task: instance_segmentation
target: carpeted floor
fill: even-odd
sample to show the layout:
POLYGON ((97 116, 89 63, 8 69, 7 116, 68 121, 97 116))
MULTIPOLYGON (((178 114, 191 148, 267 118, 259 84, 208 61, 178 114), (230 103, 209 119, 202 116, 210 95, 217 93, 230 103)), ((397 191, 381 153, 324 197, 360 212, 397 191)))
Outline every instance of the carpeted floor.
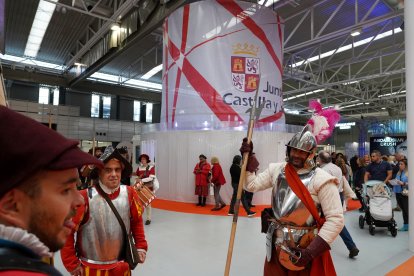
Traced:
MULTIPOLYGON (((167 200, 161 199, 155 199, 152 203, 152 207, 154 208, 171 211, 186 213, 199 214, 206 215, 227 216, 229 209, 229 204, 222 209, 218 211, 210 211, 215 206, 211 205, 207 205, 204 207, 197 206, 193 203, 186 203, 167 200)), ((351 211, 360 208, 361 206, 358 200, 354 200, 350 199, 348 202, 348 206, 347 210, 351 211)), ((265 208, 271 207, 267 205, 258 205, 251 210, 256 212, 255 217, 260 217, 261 211, 265 208)), ((244 209, 245 208, 240 208, 239 215, 246 218, 247 214, 244 209)))

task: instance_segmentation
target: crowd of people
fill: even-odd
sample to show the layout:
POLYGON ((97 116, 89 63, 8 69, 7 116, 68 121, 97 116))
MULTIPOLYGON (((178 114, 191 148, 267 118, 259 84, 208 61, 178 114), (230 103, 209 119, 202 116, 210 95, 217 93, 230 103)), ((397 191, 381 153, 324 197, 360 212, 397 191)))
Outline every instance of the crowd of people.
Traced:
MULTIPOLYGON (((0 187, 0 270, 6 267, 12 276, 24 272, 28 275, 62 275, 55 269, 41 260, 60 249, 63 263, 70 275, 130 275, 137 264, 145 262, 148 247, 142 216, 146 213, 145 225, 151 225, 151 206, 142 204, 138 191, 144 187, 153 192, 159 188, 155 167, 146 153, 139 156, 140 163, 135 173, 132 172, 131 162, 127 149, 109 147, 96 149, 89 154, 80 151, 77 142, 67 139, 33 120, 0 106, 0 123, 9 129, 7 137, 0 135, 4 155, 10 157, 0 159, 3 178, 0 187), (84 185, 79 185, 79 172, 84 175, 84 185), (137 177, 134 184, 130 183, 131 176, 137 177)), ((344 203, 350 198, 357 198, 361 203, 361 212, 366 208, 363 190, 364 184, 371 180, 381 181, 388 185, 395 194, 397 203, 402 212, 404 224, 400 231, 408 231, 408 165, 406 157, 399 153, 385 159, 378 150, 373 150, 370 155, 352 157, 349 163, 342 153, 315 152, 321 138, 311 120, 301 131, 295 134, 286 146, 286 161, 268 164, 262 172, 258 173, 259 161, 253 151, 253 143, 243 140, 240 150, 241 155, 235 155, 229 169, 233 191, 228 215, 234 215, 238 185, 243 172, 241 168, 242 155, 248 156, 241 202, 248 216, 253 216, 251 197, 252 193, 272 188, 271 207, 262 211, 262 232, 266 233, 266 260, 264 266, 264 275, 335 275, 335 269, 329 252, 331 245, 338 235, 342 238, 349 251, 349 258, 358 256, 359 250, 344 224, 344 203)), ((199 154, 199 161, 194 168, 195 194, 198 198, 197 206, 205 206, 210 186, 213 190, 215 205, 211 211, 221 210, 227 205, 220 195, 221 188, 227 182, 218 158, 212 157, 209 164, 205 155, 199 154)))
POLYGON ((331 157, 332 161, 341 168, 342 172, 346 174, 346 179, 351 183, 358 199, 361 205, 360 212, 364 212, 366 208, 366 202, 363 197, 364 195, 364 188, 363 184, 370 180, 375 180, 380 181, 386 184, 395 196, 397 204, 393 211, 401 211, 403 219, 403 226, 398 230, 403 231, 408 231, 408 194, 403 190, 408 190, 408 161, 406 157, 403 153, 398 152, 392 155, 382 155, 379 150, 373 150, 370 154, 366 154, 362 156, 355 155, 348 161, 346 156, 340 153, 332 152, 331 157))
MULTIPOLYGON (((227 206, 220 194, 221 187, 227 182, 223 172, 223 169, 219 161, 218 157, 212 156, 210 164, 207 160, 207 157, 203 154, 199 154, 199 161, 195 166, 193 172, 195 176, 195 195, 198 196, 198 202, 196 206, 206 207, 206 199, 209 194, 214 195, 215 205, 210 211, 218 211, 227 206), (211 188, 213 192, 208 192, 211 188)), ((231 177, 231 183, 233 190, 230 206, 228 214, 230 216, 234 215, 234 207, 236 202, 238 185, 240 180, 242 155, 235 155, 229 170, 231 177)), ((246 212, 248 217, 252 217, 257 213, 251 210, 251 208, 256 206, 252 205, 253 193, 243 190, 241 197, 241 202, 246 212)))

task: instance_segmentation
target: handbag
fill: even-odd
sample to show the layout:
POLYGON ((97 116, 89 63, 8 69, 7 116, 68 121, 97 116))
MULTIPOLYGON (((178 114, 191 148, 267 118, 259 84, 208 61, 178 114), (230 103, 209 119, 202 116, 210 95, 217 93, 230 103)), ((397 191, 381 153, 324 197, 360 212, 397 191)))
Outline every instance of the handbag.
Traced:
POLYGON ((132 233, 127 234, 126 228, 124 223, 118 212, 112 202, 108 197, 107 195, 102 189, 99 184, 96 184, 95 186, 97 190, 98 190, 100 194, 107 202, 110 207, 114 213, 122 229, 124 236, 125 243, 124 244, 124 251, 123 258, 124 256, 124 261, 128 263, 129 267, 131 270, 135 269, 139 262, 139 257, 137 248, 135 246, 134 237, 133 239, 132 233))
POLYGON ((214 184, 212 183, 207 184, 209 185, 209 195, 214 196, 214 184))
POLYGON ((404 187, 401 192, 401 193, 403 196, 407 196, 408 198, 408 189, 404 187))

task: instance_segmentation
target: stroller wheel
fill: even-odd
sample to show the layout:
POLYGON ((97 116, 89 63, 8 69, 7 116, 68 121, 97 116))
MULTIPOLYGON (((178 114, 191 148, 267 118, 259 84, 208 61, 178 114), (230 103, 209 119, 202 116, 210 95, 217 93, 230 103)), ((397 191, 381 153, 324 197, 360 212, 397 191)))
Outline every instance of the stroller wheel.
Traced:
POLYGON ((359 225, 360 229, 363 229, 364 227, 364 217, 365 216, 361 215, 359 217, 359 225))
POLYGON ((369 232, 371 235, 375 235, 375 227, 373 225, 369 225, 369 232))
POLYGON ((392 237, 396 237, 398 232, 396 227, 392 227, 391 229, 391 233, 392 237))

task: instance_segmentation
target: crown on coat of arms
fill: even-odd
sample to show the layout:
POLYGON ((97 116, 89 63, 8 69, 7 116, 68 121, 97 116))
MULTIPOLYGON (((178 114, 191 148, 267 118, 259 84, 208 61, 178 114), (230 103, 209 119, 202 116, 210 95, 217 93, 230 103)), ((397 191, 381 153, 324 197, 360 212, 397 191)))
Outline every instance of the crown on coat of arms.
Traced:
POLYGON ((258 56, 257 55, 259 51, 259 47, 252 44, 244 43, 245 44, 238 43, 234 45, 233 46, 233 54, 246 54, 254 56, 258 56))

